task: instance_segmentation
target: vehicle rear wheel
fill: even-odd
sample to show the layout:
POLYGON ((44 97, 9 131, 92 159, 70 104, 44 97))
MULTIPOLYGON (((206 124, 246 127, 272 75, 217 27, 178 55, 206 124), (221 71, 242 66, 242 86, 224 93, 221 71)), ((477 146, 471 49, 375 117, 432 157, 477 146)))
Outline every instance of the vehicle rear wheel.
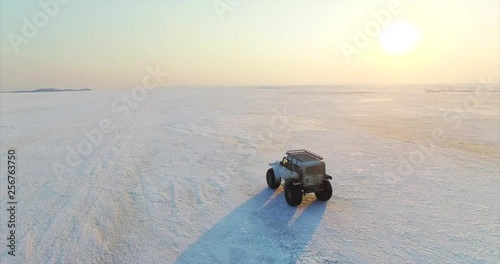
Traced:
POLYGON ((288 179, 285 183, 284 188, 285 186, 285 196, 287 203, 291 206, 297 206, 302 202, 303 194, 302 190, 300 186, 301 185, 294 185, 292 179, 288 179))
POLYGON ((315 192, 315 194, 318 200, 323 201, 327 201, 331 198, 332 194, 332 188, 331 183, 327 180, 323 182, 323 190, 321 191, 315 192))
POLYGON ((266 176, 267 183, 269 187, 269 188, 273 189, 277 189, 280 185, 280 183, 276 181, 276 180, 273 169, 271 168, 267 171, 266 176))

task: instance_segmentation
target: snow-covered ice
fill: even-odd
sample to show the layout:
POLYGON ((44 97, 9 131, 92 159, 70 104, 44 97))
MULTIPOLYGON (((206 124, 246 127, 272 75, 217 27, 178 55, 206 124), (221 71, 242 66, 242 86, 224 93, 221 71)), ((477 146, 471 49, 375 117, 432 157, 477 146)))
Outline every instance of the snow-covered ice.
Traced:
POLYGON ((122 96, 130 95, 130 90, 46 93, 1 94, 0 119, 2 177, 0 181, 0 205, 5 208, 7 200, 6 173, 7 149, 15 148, 17 157, 17 245, 15 258, 6 253, 7 215, 4 208, 0 218, 1 241, 0 263, 442 263, 499 263, 500 193, 500 96, 498 84, 474 91, 481 85, 442 86, 434 85, 390 87, 377 86, 204 88, 170 88, 150 90, 142 101, 122 102, 122 96), (265 174, 269 163, 282 158, 287 149, 306 148, 322 155, 332 176, 333 198, 324 204, 309 194, 297 209, 286 205, 282 187, 275 191, 267 188, 265 174))

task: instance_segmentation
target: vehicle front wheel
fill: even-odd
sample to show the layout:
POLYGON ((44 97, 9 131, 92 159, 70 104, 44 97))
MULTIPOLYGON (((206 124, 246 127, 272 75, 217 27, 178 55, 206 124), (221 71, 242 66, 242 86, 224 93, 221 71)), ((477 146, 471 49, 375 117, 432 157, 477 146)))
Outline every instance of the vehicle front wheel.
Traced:
POLYGON ((301 185, 295 185, 293 184, 293 180, 289 179, 285 182, 284 189, 285 187, 285 196, 287 203, 291 206, 297 206, 302 202, 303 194, 302 190, 300 186, 301 185))
POLYGON ((267 171, 266 176, 267 183, 269 187, 269 188, 273 189, 277 189, 280 185, 280 183, 276 181, 276 180, 273 169, 271 168, 267 171))
POLYGON ((323 182, 323 190, 321 191, 315 192, 315 194, 318 200, 323 201, 327 201, 331 198, 332 194, 332 188, 331 183, 327 180, 323 182))

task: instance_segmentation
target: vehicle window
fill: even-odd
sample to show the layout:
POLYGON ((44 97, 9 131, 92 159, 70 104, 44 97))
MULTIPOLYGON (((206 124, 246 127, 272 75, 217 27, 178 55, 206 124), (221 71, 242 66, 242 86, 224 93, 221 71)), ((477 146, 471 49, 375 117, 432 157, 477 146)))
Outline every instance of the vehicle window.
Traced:
POLYGON ((306 170, 306 174, 309 175, 315 175, 324 174, 325 172, 325 167, 323 163, 322 165, 320 165, 312 167, 307 167, 306 170))
POLYGON ((300 171, 300 167, 296 164, 293 165, 294 172, 299 173, 300 171))

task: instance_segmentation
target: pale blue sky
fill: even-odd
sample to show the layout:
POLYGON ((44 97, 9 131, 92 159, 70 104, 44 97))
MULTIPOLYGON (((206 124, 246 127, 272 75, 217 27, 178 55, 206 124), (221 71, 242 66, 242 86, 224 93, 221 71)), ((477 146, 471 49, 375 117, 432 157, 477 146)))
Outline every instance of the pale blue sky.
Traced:
MULTIPOLYGON (((480 76, 492 75, 499 80, 499 1, 445 0, 400 1, 400 12, 391 14, 391 24, 403 23, 410 24, 418 33, 419 39, 412 50, 396 55, 379 44, 379 34, 369 37, 369 44, 347 57, 341 43, 355 46, 356 28, 364 28, 366 24, 376 21, 371 13, 387 10, 389 1, 371 0, 348 1, 344 0, 331 1, 281 0, 273 1, 243 0, 220 19, 213 3, 224 3, 228 0, 169 1, 164 0, 71 0, 66 4, 58 4, 59 10, 35 36, 24 39, 28 42, 12 46, 12 34, 22 37, 23 17, 33 22, 33 16, 45 11, 38 1, 1 0, 0 17, 1 42, 0 85, 2 90, 28 89, 43 87, 70 88, 87 87, 96 89, 132 87, 140 83, 147 66, 158 65, 170 73, 169 85, 282 85, 368 83, 454 83, 477 82, 480 76)), ((388 39, 398 45, 403 35, 393 32, 388 39)), ((382 33, 390 26, 381 26, 382 33)), ((47 3, 57 0, 43 0, 47 3)))

